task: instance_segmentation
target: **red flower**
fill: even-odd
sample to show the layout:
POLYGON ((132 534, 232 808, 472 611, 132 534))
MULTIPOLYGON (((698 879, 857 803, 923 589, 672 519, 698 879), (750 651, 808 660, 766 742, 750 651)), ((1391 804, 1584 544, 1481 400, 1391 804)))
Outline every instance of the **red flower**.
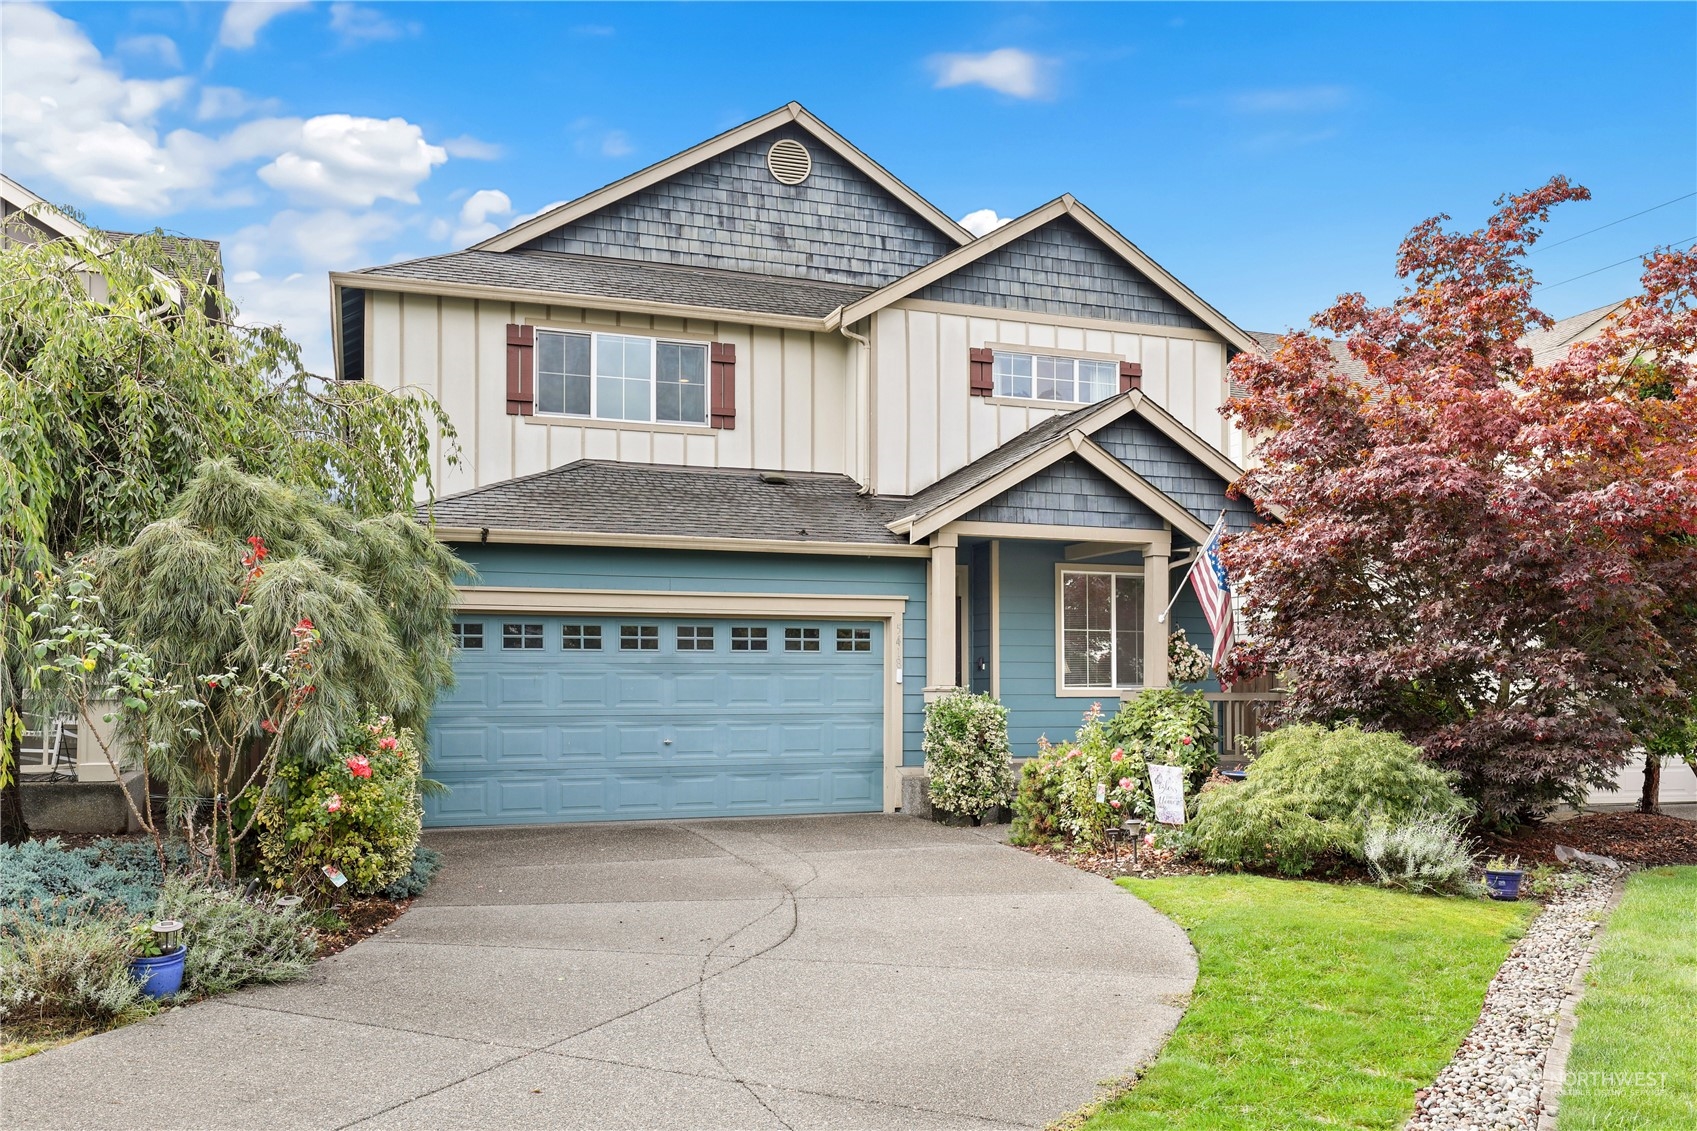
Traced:
POLYGON ((339 811, 343 803, 342 799, 338 793, 334 793, 324 802, 324 807, 328 812, 333 813, 339 811))
POLYGON ((381 749, 392 751, 398 749, 398 739, 392 736, 385 736, 379 740, 378 744, 381 749))
POLYGON ((351 773, 357 778, 371 778, 372 772, 369 761, 366 757, 357 755, 347 759, 347 765, 351 773))
POLYGON ((270 734, 276 734, 278 729, 275 723, 270 719, 264 719, 260 725, 263 732, 270 734))
POLYGON ((1188 736, 1184 736, 1181 740, 1182 744, 1187 746, 1192 745, 1192 739, 1188 736))
POLYGON ((1111 761, 1116 762, 1123 761, 1125 756, 1123 750, 1124 749, 1117 748, 1112 752, 1111 761))

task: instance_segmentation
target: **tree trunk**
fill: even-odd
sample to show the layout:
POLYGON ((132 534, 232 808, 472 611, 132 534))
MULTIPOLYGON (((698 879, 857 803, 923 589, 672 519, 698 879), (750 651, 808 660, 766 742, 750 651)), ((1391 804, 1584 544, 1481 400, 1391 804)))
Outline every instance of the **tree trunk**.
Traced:
POLYGON ((10 767, 9 782, 0 793, 0 841, 8 845, 22 844, 29 836, 29 829, 24 815, 20 775, 21 735, 15 731, 7 736, 6 760, 10 767))
POLYGON ((1648 750, 1645 755, 1643 790, 1638 805, 1638 811, 1642 813, 1659 813, 1659 794, 1661 771, 1661 761, 1658 755, 1648 750))

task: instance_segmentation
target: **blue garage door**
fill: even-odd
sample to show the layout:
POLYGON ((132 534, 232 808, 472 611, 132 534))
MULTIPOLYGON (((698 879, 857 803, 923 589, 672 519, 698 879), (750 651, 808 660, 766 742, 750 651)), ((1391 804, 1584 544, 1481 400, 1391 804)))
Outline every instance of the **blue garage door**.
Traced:
POLYGON ((864 622, 631 618, 488 615, 457 621, 456 686, 437 703, 431 722, 429 776, 447 786, 447 793, 425 798, 426 823, 435 826, 506 824, 754 814, 878 811, 882 808, 883 732, 883 626, 864 622))

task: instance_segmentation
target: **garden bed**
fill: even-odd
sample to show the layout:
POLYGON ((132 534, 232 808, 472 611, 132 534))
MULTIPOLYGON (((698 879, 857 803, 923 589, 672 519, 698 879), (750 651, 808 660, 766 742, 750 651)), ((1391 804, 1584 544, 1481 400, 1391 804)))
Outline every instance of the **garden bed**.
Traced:
POLYGON ((397 918, 411 906, 414 898, 388 899, 381 896, 354 900, 335 908, 333 914, 346 925, 339 929, 327 929, 325 925, 320 925, 317 958, 323 958, 341 952, 356 943, 377 933, 397 918))
POLYGON ((1648 866, 1697 864, 1697 823, 1663 815, 1629 812, 1589 814, 1562 821, 1524 827, 1509 836, 1484 836, 1487 851, 1520 857, 1524 865, 1556 862, 1555 846, 1562 845, 1613 858, 1621 863, 1648 866))

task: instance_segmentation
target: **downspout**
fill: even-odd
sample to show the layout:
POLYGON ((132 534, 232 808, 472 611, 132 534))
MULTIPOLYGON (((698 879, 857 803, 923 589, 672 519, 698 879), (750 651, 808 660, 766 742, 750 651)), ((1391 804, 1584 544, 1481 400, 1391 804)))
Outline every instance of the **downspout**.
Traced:
MULTIPOLYGON (((869 493, 877 494, 871 473, 875 426, 870 397, 869 377, 870 343, 869 338, 851 330, 847 321, 839 321, 838 328, 841 334, 860 346, 854 353, 854 412, 856 420, 855 477, 869 493)), ((840 307, 835 316, 840 319, 842 312, 840 307)))

